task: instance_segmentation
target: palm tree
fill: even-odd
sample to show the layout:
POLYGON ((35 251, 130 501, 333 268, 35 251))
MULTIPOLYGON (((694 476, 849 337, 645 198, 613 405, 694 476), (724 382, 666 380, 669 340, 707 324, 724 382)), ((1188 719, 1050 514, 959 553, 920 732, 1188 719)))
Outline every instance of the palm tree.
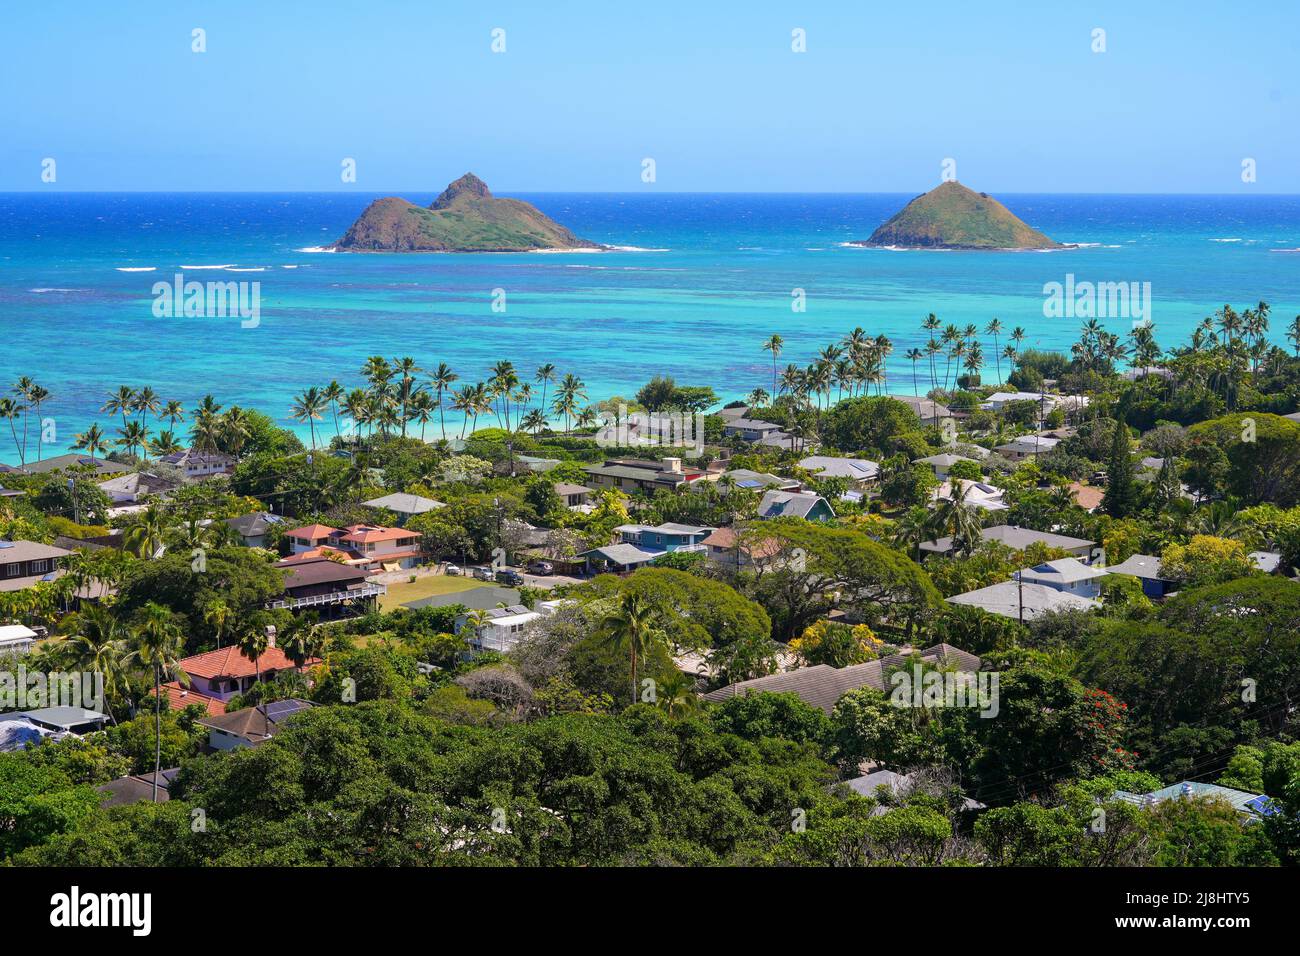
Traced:
POLYGON ((108 401, 100 408, 102 412, 121 415, 124 429, 127 422, 127 413, 134 411, 136 393, 134 389, 125 385, 121 385, 116 392, 110 392, 108 401))
POLYGON ((441 435, 442 439, 446 440, 443 396, 445 392, 449 391, 453 383, 458 379, 458 375, 444 362, 440 362, 436 368, 430 374, 430 384, 434 387, 436 398, 436 404, 439 410, 441 435))
POLYGON ((136 635, 137 646, 133 656, 143 665, 153 671, 155 722, 155 765, 152 800, 158 802, 158 779, 161 769, 161 714, 165 704, 160 690, 163 676, 178 680, 184 687, 189 685, 189 676, 178 666, 181 649, 180 633, 174 622, 174 614, 168 609, 150 600, 142 609, 136 635))
POLYGON ((990 320, 984 332, 993 336, 994 346, 994 353, 997 364, 998 381, 1000 384, 1003 380, 1000 369, 1000 363, 1001 355, 999 351, 999 344, 998 337, 1002 332, 1004 328, 999 318, 995 317, 990 320))
POLYGON ((638 592, 628 591, 623 594, 616 607, 601 620, 599 633, 604 643, 618 648, 627 647, 630 656, 631 672, 631 703, 637 703, 637 673, 638 659, 644 659, 665 639, 660 626, 661 612, 638 592))
POLYGON ((159 458, 164 458, 183 450, 183 446, 171 430, 161 432, 148 443, 150 451, 159 458))
POLYGON ((424 444, 426 427, 431 420, 435 405, 431 394, 421 386, 411 397, 409 409, 410 419, 420 424, 420 440, 424 444))
POLYGON ((283 629, 277 639, 277 644, 298 669, 304 667, 307 661, 318 656, 321 642, 316 630, 318 615, 314 612, 307 612, 293 618, 283 629))
POLYGON ((756 388, 747 396, 746 401, 747 405, 751 408, 766 406, 771 399, 771 397, 766 390, 760 388, 756 388))
POLYGON ((408 406, 413 393, 414 376, 421 371, 416 364, 414 359, 409 357, 394 358, 392 367, 395 374, 400 375, 398 393, 401 409, 401 434, 405 438, 408 420, 408 406))
POLYGON ((762 349, 771 352, 773 365, 773 393, 777 393, 777 359, 783 349, 784 342, 782 337, 778 334, 774 334, 763 344, 762 349))
POLYGON ((168 400, 159 413, 160 418, 166 419, 169 424, 169 428, 174 431, 176 423, 184 419, 184 406, 179 400, 168 400))
POLYGON ((566 422, 566 435, 570 432, 569 424, 571 416, 577 412, 578 406, 578 400, 586 398, 585 384, 571 373, 566 373, 557 389, 557 397, 553 406, 557 414, 563 414, 566 422))
POLYGON ((138 514, 135 521, 123 532, 123 545, 124 549, 142 559, 152 558, 164 545, 168 532, 169 523, 165 514, 156 504, 152 504, 138 514))
POLYGON ((934 538, 951 536, 955 548, 968 556, 979 543, 980 524, 974 508, 966 502, 967 493, 970 486, 960 479, 949 480, 949 496, 939 502, 933 513, 931 529, 934 538))
POLYGON ((295 421, 304 422, 309 424, 312 450, 316 448, 314 433, 314 421, 321 419, 322 413, 326 406, 327 401, 318 387, 312 386, 295 398, 291 416, 295 421))
POLYGON ((1300 358, 1300 314, 1298 314, 1288 328, 1285 336, 1293 342, 1296 356, 1300 358))
POLYGON ((226 411, 220 418, 217 437, 217 448, 239 458, 245 443, 252 433, 252 423, 247 411, 236 405, 226 411))
MULTIPOLYGON (((255 665, 256 682, 260 685, 260 659, 266 652, 269 646, 270 638, 265 628, 254 621, 246 622, 238 638, 238 646, 241 655, 255 665)), ((265 715, 264 711, 259 702, 258 709, 265 715)))
POLYGON ((916 374, 916 363, 920 361, 925 355, 920 348, 912 348, 906 352, 905 357, 912 363, 913 367, 914 394, 919 395, 916 374))
POLYGON ((115 440, 115 444, 126 449, 133 457, 136 449, 148 445, 148 431, 139 421, 130 421, 124 429, 119 429, 118 433, 121 437, 115 440))
POLYGON ((125 686, 125 668, 128 632, 116 615, 109 609, 97 603, 86 603, 75 616, 75 631, 59 640, 57 646, 60 653, 65 655, 70 670, 102 675, 106 711, 116 725, 111 703, 125 686))
POLYGON ((41 385, 33 384, 30 390, 30 400, 38 422, 38 452, 37 461, 43 460, 43 445, 44 429, 41 425, 40 409, 42 404, 50 398, 51 393, 41 385))
POLYGON ((160 399, 151 387, 145 385, 136 395, 132 403, 132 410, 141 414, 141 425, 147 425, 147 417, 150 412, 158 413, 161 407, 160 399))
POLYGON ((217 598, 207 603, 203 609, 203 619, 206 624, 213 629, 217 643, 217 648, 221 649, 223 636, 232 616, 230 608, 224 600, 217 598))
POLYGON ((86 431, 75 435, 73 448, 87 451, 90 457, 94 464, 96 452, 107 454, 107 443, 104 435, 98 423, 93 423, 86 431))
POLYGON ((522 428, 528 431, 535 437, 539 431, 547 426, 547 420, 544 412, 540 409, 533 409, 526 414, 521 423, 522 428))
POLYGON ((2 397, 0 401, 0 418, 9 420, 14 445, 19 454, 21 467, 25 467, 25 459, 21 442, 16 431, 15 421, 21 413, 25 411, 24 406, 7 397, 2 397))
POLYGON ((345 395, 344 389, 337 380, 332 380, 321 392, 322 398, 329 404, 336 430, 336 440, 340 437, 339 420, 339 406, 345 395))

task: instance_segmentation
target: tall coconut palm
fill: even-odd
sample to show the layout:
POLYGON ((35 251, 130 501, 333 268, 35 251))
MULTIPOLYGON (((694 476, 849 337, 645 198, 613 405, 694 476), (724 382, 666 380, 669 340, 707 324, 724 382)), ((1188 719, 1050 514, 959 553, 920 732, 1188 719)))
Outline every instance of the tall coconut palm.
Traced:
POLYGON ((183 450, 183 446, 172 431, 164 430, 147 443, 150 450, 157 458, 164 458, 183 450))
POLYGON ((905 356, 912 364, 914 388, 914 394, 920 395, 917 381, 916 364, 925 356, 920 348, 912 348, 907 351, 905 356))
POLYGON ((314 420, 321 420, 327 401, 318 387, 311 386, 295 398, 291 412, 291 416, 294 420, 308 423, 310 432, 311 448, 316 449, 316 443, 314 433, 314 420))
POLYGON ((407 356, 393 359, 392 367, 394 374, 399 375, 398 392, 398 398, 401 409, 401 435, 405 437, 409 419, 408 414, 409 403, 414 393, 414 387, 415 375, 421 371, 412 357, 407 356))
POLYGON ((134 456, 136 449, 147 449, 149 437, 147 429, 138 421, 129 421, 125 428, 117 430, 120 436, 114 443, 124 448, 134 456))
POLYGON ((950 492, 948 497, 939 501, 933 512, 931 530, 934 538, 951 536, 955 548, 968 556, 979 543, 980 522, 973 505, 966 503, 969 485, 957 478, 949 481, 950 492))
POLYGON ((107 453, 107 443, 103 432, 98 423, 92 423, 86 431, 75 435, 73 447, 79 450, 86 450, 90 457, 93 464, 96 460, 96 452, 102 455, 107 453))
POLYGON ((544 410, 547 406, 547 389, 549 384, 555 381, 556 369, 552 363, 545 363, 537 368, 535 375, 535 380, 542 385, 542 390, 541 408, 544 410))
POLYGON ((655 647, 660 646, 665 639, 661 626, 661 612, 640 593, 630 591, 624 593, 615 607, 601 620, 598 633, 602 642, 620 649, 626 648, 630 656, 631 674, 631 703, 636 704, 638 686, 637 675, 638 661, 647 658, 655 647))
POLYGON ((773 334, 763 344, 762 349, 771 353, 773 366, 773 393, 777 394, 777 360, 783 349, 784 341, 782 337, 778 334, 773 334))
POLYGON ((336 380, 332 380, 321 392, 322 398, 329 404, 336 431, 336 440, 340 437, 339 416, 339 407, 345 396, 345 391, 342 385, 336 380))
POLYGON ((444 394, 450 390, 454 382, 458 379, 458 375, 444 362, 440 362, 436 368, 429 374, 430 383, 435 393, 436 404, 439 410, 441 438, 446 441, 444 409, 444 394))
POLYGON ((18 435, 15 423, 17 419, 25 410, 24 406, 8 397, 1 397, 0 402, 0 419, 8 420, 15 448, 19 455, 21 467, 25 467, 25 457, 23 453, 22 442, 18 435))
POLYGON ((147 418, 149 413, 158 413, 162 407, 160 399, 151 387, 145 386, 137 392, 132 404, 132 410, 141 414, 141 425, 147 425, 147 418))
POLYGON ((999 350, 999 342, 998 337, 1003 332, 1004 328, 999 318, 993 317, 985 328, 985 333, 989 334, 993 337, 994 347, 994 353, 997 364, 997 371, 999 384, 1003 381, 1000 369, 1000 364, 1001 356, 999 350))
POLYGON ((252 432, 252 422, 248 412, 239 406, 233 405, 220 418, 217 433, 217 449, 239 458, 246 443, 252 432))
POLYGON ((175 623, 173 612, 159 604, 150 601, 142 608, 135 634, 136 646, 133 656, 144 666, 151 669, 153 675, 155 720, 155 768, 153 777, 152 800, 158 802, 158 778, 161 771, 161 713, 166 704, 160 692, 164 677, 177 680, 184 686, 189 686, 189 677, 179 665, 182 643, 179 629, 175 623))
POLYGON ((159 417, 168 421, 170 430, 174 431, 177 422, 184 420, 185 415, 183 403, 177 400, 168 400, 164 405, 159 413, 159 417))
POLYGON ((28 438, 28 412, 34 403, 34 390, 39 386, 28 376, 20 376, 13 388, 13 393, 20 398, 21 402, 23 420, 22 441, 22 452, 21 457, 24 462, 28 438))
POLYGON ((125 428, 128 414, 134 411, 136 393, 134 389, 125 385, 120 385, 116 392, 109 392, 109 398, 99 410, 106 413, 121 415, 123 427, 125 428))
POLYGON ((43 459, 44 428, 42 423, 40 410, 43 403, 49 400, 51 393, 42 386, 34 384, 31 390, 31 401, 38 425, 37 437, 38 449, 37 462, 43 459))
POLYGON ((539 431, 547 426, 547 420, 544 412, 540 409, 533 409, 526 414, 521 423, 521 427, 525 430, 529 432, 535 437, 539 431))

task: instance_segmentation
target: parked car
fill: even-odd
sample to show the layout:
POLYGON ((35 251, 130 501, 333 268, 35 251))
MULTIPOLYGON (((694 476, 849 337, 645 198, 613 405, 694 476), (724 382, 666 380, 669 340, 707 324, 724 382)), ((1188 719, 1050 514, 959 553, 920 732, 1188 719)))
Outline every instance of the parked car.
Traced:
POLYGON ((444 574, 452 576, 459 576, 463 574, 462 568, 454 564, 448 563, 444 569, 444 574))
POLYGON ((496 582, 511 586, 519 586, 524 584, 524 578, 517 570, 511 569, 504 569, 496 572, 495 577, 496 582))
POLYGON ((550 575, 554 573, 554 567, 552 563, 544 560, 534 560, 528 564, 528 571, 535 575, 550 575))
POLYGON ((495 577, 493 570, 489 567, 475 567, 472 572, 474 578, 478 580, 489 581, 493 581, 495 577))

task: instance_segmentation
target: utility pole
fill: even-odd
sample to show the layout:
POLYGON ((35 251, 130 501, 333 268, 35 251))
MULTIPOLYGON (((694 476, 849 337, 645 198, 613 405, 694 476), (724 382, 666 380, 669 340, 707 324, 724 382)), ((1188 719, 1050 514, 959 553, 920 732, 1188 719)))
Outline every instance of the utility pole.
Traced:
POLYGON ((67 478, 67 486, 69 489, 72 497, 74 508, 74 522, 79 525, 80 524, 79 507, 75 482, 75 478, 67 478))

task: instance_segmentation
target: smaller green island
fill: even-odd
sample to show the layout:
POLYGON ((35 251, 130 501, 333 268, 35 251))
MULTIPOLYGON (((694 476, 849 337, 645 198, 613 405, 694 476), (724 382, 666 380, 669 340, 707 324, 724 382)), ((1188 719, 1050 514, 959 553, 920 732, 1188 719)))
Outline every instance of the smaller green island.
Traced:
POLYGON ((869 239, 849 243, 858 246, 910 249, 987 250, 1042 250, 1071 248, 1035 230, 986 193, 976 192, 953 179, 914 199, 873 233, 869 239))

